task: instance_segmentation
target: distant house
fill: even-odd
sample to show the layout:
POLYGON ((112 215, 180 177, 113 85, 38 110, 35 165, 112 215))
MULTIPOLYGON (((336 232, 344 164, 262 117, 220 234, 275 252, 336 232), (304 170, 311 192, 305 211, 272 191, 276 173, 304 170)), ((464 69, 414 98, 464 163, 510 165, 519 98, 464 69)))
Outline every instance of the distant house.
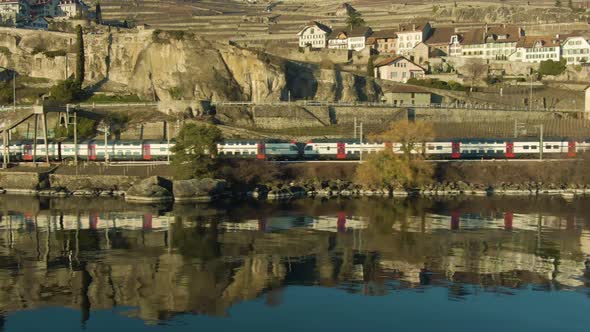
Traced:
POLYGON ((423 105, 431 104, 436 95, 434 95, 428 91, 419 87, 409 86, 406 85, 402 86, 398 86, 394 87, 384 90, 381 100, 382 102, 398 106, 423 105))
POLYGON ((590 42, 586 38, 579 36, 573 36, 567 38, 562 44, 562 57, 566 60, 568 65, 573 64, 590 63, 590 42))
POLYGON ((328 48, 333 49, 345 49, 350 50, 359 51, 363 50, 366 46, 368 37, 372 34, 372 29, 367 27, 358 27, 360 28, 335 30, 328 36, 328 48))
POLYGON ((37 30, 48 30, 50 22, 49 22, 48 18, 44 17, 36 17, 30 24, 30 28, 37 30))
POLYGON ((301 47, 322 48, 326 48, 327 44, 328 36, 332 31, 331 28, 321 23, 315 21, 311 21, 300 31, 299 31, 297 35, 299 38, 299 46, 301 47))
POLYGON ((527 36, 520 39, 517 43, 516 51, 508 57, 510 61, 517 61, 533 63, 549 60, 558 61, 561 59, 561 53, 559 36, 527 36))
POLYGON ((429 61, 430 57, 430 47, 424 43, 418 43, 413 49, 410 56, 410 59, 418 64, 422 65, 429 61))
POLYGON ((458 35, 455 31, 455 28, 441 27, 436 27, 431 29, 431 35, 423 42, 430 47, 431 52, 430 56, 434 57, 445 56, 449 56, 451 53, 451 45, 458 41, 458 35), (454 35, 456 38, 452 39, 454 35))
POLYGON ((428 22, 424 24, 414 24, 400 25, 397 34, 397 54, 404 55, 409 55, 414 47, 420 43, 424 42, 430 35, 431 31, 431 26, 428 22))
POLYGON ((411 78, 423 78, 427 71, 422 67, 408 59, 402 56, 398 56, 391 58, 385 59, 374 64, 375 76, 376 78, 398 82, 405 83, 411 78))
POLYGON ((372 35, 367 38, 367 43, 372 49, 378 53, 396 53, 397 41, 397 35, 395 30, 381 30, 379 31, 374 31, 372 35))
POLYGON ((30 6, 28 2, 24 0, 0 0, 0 24, 3 25, 14 26, 18 23, 25 21, 30 17, 30 6))
POLYGON ((510 55, 516 51, 518 41, 524 36, 523 30, 517 26, 507 26, 505 25, 493 27, 488 27, 487 25, 483 28, 471 29, 461 34, 462 39, 454 41, 459 44, 454 47, 460 48, 462 57, 485 59, 506 60, 510 55))
POLYGON ((80 0, 60 0, 58 5, 59 9, 58 16, 65 16, 70 18, 83 17, 88 14, 88 7, 80 0))

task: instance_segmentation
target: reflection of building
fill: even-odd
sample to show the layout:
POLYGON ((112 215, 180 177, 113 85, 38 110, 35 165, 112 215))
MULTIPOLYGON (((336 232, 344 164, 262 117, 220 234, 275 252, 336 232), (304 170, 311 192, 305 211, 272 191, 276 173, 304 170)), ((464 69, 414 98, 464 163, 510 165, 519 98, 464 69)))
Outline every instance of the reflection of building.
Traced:
POLYGON ((590 254, 590 237, 585 220, 523 213, 499 213, 492 207, 488 213, 448 213, 429 207, 415 212, 416 205, 405 209, 388 200, 383 206, 371 205, 365 211, 351 205, 344 213, 341 205, 326 209, 324 205, 278 212, 258 211, 240 214, 244 222, 227 222, 226 215, 198 208, 188 211, 180 209, 166 216, 125 206, 120 213, 108 203, 98 213, 78 212, 79 206, 52 205, 51 210, 39 205, 32 209, 36 213, 4 212, 16 207, 0 200, 0 254, 4 258, 0 273, 0 311, 9 312, 49 305, 77 308, 86 315, 92 315, 89 309, 106 309, 118 306, 138 308, 125 313, 148 321, 168 319, 179 313, 224 315, 233 304, 266 296, 268 304, 277 305, 276 291, 288 283, 337 287, 362 294, 382 295, 394 289, 414 288, 423 282, 449 288, 462 284, 482 285, 483 291, 495 291, 496 286, 520 288, 532 284, 548 289, 552 286, 582 287, 583 257, 590 254), (424 271, 432 271, 432 277, 424 278, 424 271))
POLYGON ((5 25, 15 25, 28 19, 30 12, 30 7, 27 1, 23 0, 0 0, 0 24, 5 25))

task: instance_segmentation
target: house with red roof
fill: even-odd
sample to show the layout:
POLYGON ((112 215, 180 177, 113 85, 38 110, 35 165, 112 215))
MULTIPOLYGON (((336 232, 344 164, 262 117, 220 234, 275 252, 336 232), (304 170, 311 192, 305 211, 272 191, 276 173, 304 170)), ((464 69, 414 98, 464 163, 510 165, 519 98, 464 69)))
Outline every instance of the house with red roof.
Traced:
POLYGON ((426 73, 426 69, 403 56, 398 56, 389 58, 379 61, 374 64, 375 78, 403 83, 405 83, 412 78, 424 78, 426 73))

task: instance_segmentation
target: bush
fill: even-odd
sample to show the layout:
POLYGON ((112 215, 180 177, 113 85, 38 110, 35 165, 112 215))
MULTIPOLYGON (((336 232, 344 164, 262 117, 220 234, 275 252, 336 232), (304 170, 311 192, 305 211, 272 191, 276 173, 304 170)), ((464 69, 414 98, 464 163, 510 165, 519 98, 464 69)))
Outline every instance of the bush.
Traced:
POLYGON ((561 59, 559 62, 551 60, 541 61, 539 69, 539 74, 544 75, 553 75, 551 76, 559 75, 565 71, 566 69, 566 65, 567 63, 565 59, 561 59))
POLYGON ((76 80, 70 79, 59 82, 54 86, 50 89, 51 99, 64 103, 68 103, 80 100, 82 99, 84 94, 79 83, 76 80))
POLYGON ((412 78, 407 81, 408 85, 409 84, 444 90, 464 91, 468 89, 459 83, 454 81, 444 82, 446 81, 441 81, 437 79, 422 79, 412 78))
POLYGON ((283 176, 282 172, 277 164, 259 160, 227 160, 222 162, 220 167, 216 175, 224 179, 233 186, 251 188, 257 185, 264 185, 271 186, 277 183, 283 176))
POLYGON ((214 158, 217 154, 217 145, 223 138, 221 131, 216 126, 206 125, 200 125, 193 123, 189 123, 184 125, 177 136, 177 141, 172 150, 173 154, 172 164, 174 167, 176 179, 186 179, 210 177, 214 175, 215 166, 215 162, 214 158))
POLYGON ((168 90, 168 91, 170 95, 173 100, 182 100, 184 97, 184 93, 182 87, 173 87, 168 90))
POLYGON ((43 52, 44 55, 49 58, 62 57, 67 55, 65 54, 67 54, 65 50, 57 50, 53 51, 47 51, 43 52))
MULTIPOLYGON (((87 118, 79 117, 77 126, 78 136, 79 139, 92 137, 96 135, 96 127, 97 123, 95 120, 87 118)), ((71 125, 67 128, 58 124, 54 130, 54 139, 73 138, 74 136, 73 129, 73 125, 71 125)))
POLYGON ((13 103, 13 88, 11 82, 0 82, 0 104, 9 104, 13 103))

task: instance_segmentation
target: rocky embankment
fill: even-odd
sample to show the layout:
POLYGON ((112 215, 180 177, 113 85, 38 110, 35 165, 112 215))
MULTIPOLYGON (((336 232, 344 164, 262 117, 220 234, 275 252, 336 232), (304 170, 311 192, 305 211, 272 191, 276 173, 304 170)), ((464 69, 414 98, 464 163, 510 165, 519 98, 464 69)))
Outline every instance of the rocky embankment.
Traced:
POLYGON ((32 171, 0 171, 0 192, 4 193, 56 197, 80 196, 97 197, 123 197, 126 201, 135 203, 196 202, 208 202, 224 197, 239 198, 250 198, 264 200, 278 200, 302 197, 327 197, 392 196, 442 196, 465 195, 552 195, 574 196, 590 194, 590 184, 547 183, 530 181, 520 183, 502 182, 486 185, 461 181, 439 182, 428 184, 415 188, 366 188, 350 181, 336 180, 327 180, 321 181, 313 180, 271 185, 257 185, 249 188, 233 187, 224 180, 212 179, 171 180, 158 176, 144 178, 129 176, 95 175, 91 176, 52 174, 54 169, 32 171))

